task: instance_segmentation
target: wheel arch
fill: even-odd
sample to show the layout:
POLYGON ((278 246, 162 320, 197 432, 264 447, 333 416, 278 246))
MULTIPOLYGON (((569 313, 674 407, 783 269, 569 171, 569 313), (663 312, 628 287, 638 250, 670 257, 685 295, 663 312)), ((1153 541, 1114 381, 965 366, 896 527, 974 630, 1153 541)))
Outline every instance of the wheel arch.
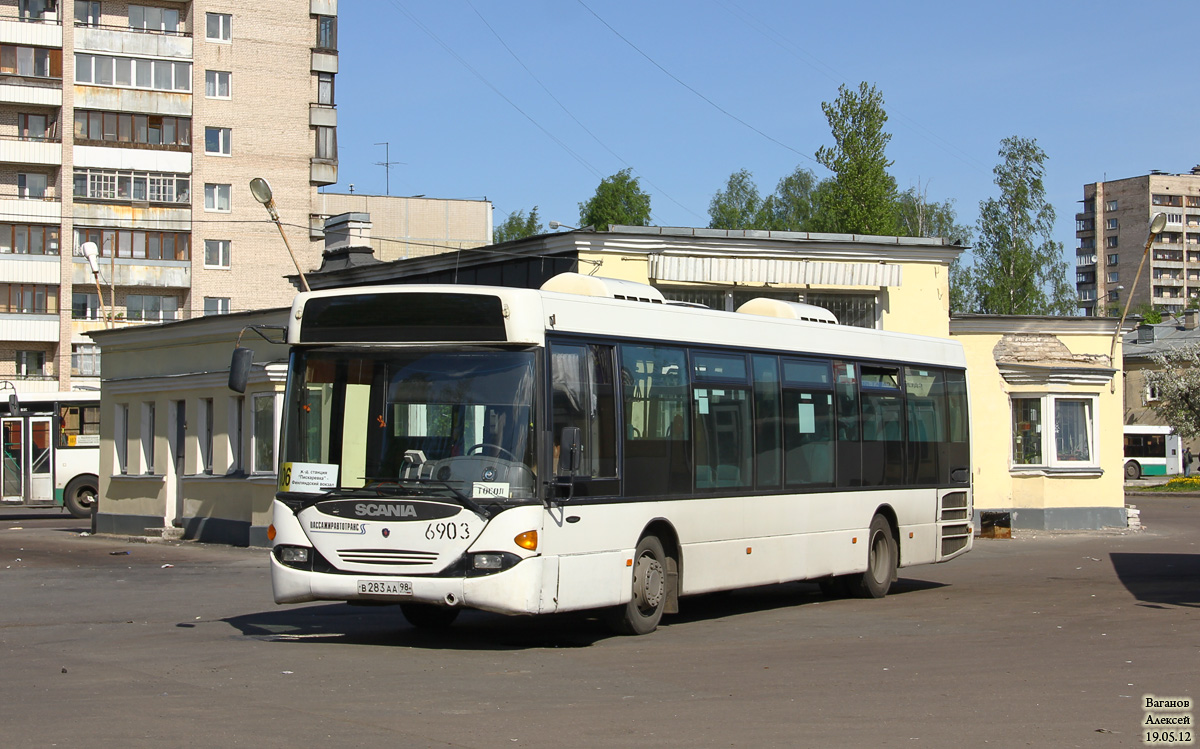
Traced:
POLYGON ((682 548, 677 531, 667 519, 659 517, 652 520, 647 524, 638 538, 639 543, 643 538, 651 535, 657 537, 660 542, 667 557, 666 581, 667 585, 667 601, 665 606, 664 613, 678 613, 679 594, 683 570, 682 548))

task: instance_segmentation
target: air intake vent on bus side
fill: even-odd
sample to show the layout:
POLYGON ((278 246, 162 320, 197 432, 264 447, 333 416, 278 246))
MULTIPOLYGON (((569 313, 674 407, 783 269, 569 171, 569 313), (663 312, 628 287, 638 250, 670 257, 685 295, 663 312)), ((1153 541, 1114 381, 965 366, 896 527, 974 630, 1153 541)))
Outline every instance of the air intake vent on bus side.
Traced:
POLYGON ((738 307, 738 313, 831 324, 838 324, 836 316, 827 309, 813 305, 768 298, 759 297, 750 300, 738 307))
POLYGON ((541 287, 542 291, 555 292, 641 302, 646 303, 663 304, 667 301, 659 290, 648 285, 630 281, 571 273, 561 273, 547 280, 541 287))

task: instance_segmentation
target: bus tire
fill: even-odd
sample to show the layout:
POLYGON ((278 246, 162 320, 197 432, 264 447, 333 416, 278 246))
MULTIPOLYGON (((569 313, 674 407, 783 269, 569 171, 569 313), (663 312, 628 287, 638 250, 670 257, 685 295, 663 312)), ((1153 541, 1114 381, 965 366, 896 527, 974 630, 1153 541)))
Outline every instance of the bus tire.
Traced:
POLYGON ((96 476, 84 475, 75 478, 69 483, 64 491, 63 500, 64 505, 73 517, 82 519, 91 518, 95 513, 97 505, 98 489, 98 481, 96 476))
POLYGON ((610 614, 608 624, 614 632, 624 635, 643 635, 652 632, 657 628, 666 607, 668 598, 668 560, 662 544, 656 536, 649 535, 642 538, 637 546, 633 557, 632 596, 628 603, 613 610, 610 614))
POLYGON ((1124 469, 1124 475, 1126 480, 1135 480, 1141 478, 1141 466, 1137 461, 1132 460, 1125 462, 1124 469))
POLYGON ((868 551, 867 570, 847 577, 849 591, 853 596, 861 598, 881 598, 886 595, 895 576, 898 565, 898 555, 896 543, 890 523, 884 516, 877 514, 872 520, 868 536, 868 551))
POLYGON ((414 603, 412 604, 402 604, 400 608, 403 615, 410 625, 419 629, 436 630, 448 628, 458 616, 461 609, 432 604, 414 603))

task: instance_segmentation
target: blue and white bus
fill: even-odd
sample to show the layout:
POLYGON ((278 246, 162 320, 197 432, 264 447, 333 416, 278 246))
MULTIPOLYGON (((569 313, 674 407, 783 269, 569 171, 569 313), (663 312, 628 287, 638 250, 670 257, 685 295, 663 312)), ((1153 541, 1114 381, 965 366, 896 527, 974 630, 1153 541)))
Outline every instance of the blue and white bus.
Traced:
POLYGON ((652 286, 563 273, 538 290, 463 286, 386 286, 303 293, 294 300, 287 334, 291 349, 282 431, 278 489, 270 531, 273 593, 278 603, 326 600, 398 604, 414 626, 447 626, 464 607, 514 615, 601 609, 618 632, 648 633, 688 595, 788 581, 816 580, 827 594, 882 597, 902 567, 948 561, 973 547, 968 394, 963 350, 956 341, 842 326, 820 308, 768 299, 754 299, 734 313, 671 304, 652 286))

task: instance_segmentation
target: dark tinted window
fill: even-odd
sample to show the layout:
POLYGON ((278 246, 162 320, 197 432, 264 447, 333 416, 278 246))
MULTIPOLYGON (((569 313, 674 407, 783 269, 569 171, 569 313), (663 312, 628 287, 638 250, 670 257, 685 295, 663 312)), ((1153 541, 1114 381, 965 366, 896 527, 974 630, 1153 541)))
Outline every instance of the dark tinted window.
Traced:
POLYGON ((305 305, 300 338, 301 342, 363 342, 504 341, 506 337, 501 299, 492 296, 461 294, 397 293, 368 293, 345 296, 319 297, 311 300, 305 305))

